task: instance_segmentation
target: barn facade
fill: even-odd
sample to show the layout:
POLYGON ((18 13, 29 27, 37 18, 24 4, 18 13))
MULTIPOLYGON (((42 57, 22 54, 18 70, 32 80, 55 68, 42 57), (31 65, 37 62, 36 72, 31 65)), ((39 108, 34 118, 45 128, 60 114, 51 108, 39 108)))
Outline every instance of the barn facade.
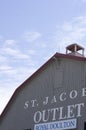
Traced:
POLYGON ((86 59, 84 56, 84 48, 76 44, 72 44, 66 48, 66 54, 63 54, 57 53, 54 55, 40 68, 29 78, 19 87, 17 88, 0 117, 0 130, 86 130, 86 59), (80 49, 83 53, 79 53, 80 49))

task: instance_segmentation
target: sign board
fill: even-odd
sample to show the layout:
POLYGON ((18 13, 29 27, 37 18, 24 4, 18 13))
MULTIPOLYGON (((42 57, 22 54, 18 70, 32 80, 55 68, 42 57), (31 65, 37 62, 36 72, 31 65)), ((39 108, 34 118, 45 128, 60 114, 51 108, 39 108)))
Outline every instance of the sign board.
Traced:
POLYGON ((34 129, 35 130, 62 130, 65 129, 63 130, 68 129, 75 129, 76 127, 76 122, 77 124, 76 119, 70 119, 68 120, 63 120, 54 122, 44 123, 35 124, 34 129))

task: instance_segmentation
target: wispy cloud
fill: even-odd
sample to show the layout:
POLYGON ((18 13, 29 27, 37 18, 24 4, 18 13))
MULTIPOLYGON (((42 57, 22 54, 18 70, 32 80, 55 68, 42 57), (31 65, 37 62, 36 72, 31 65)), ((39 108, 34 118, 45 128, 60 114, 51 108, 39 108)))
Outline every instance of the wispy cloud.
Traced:
POLYGON ((25 31, 23 38, 24 36, 24 39, 28 42, 33 42, 42 36, 41 35, 39 32, 31 32, 27 31, 26 33, 25 31))
POLYGON ((17 43, 17 41, 14 40, 7 40, 4 43, 3 47, 1 48, 1 53, 2 55, 6 56, 6 57, 11 56, 11 58, 16 58, 16 59, 28 59, 28 55, 23 53, 20 49, 19 50, 17 44, 19 44, 19 43, 17 43), (7 56, 6 55, 7 55, 7 56))
POLYGON ((0 66, 0 71, 9 70, 12 68, 10 66, 2 65, 4 66, 0 66))
POLYGON ((4 46, 14 46, 17 42, 18 41, 12 40, 6 40, 4 44, 4 46))
POLYGON ((71 22, 69 21, 64 22, 61 26, 57 26, 57 31, 54 37, 55 41, 57 45, 57 48, 59 45, 60 51, 64 52, 64 48, 68 45, 73 43, 77 43, 83 46, 85 46, 84 40, 85 42, 86 40, 86 17, 77 17, 73 19, 72 20, 71 22))
POLYGON ((3 51, 4 53, 14 57, 14 58, 19 59, 27 59, 28 57, 28 55, 24 54, 19 50, 17 49, 7 48, 3 48, 3 51))

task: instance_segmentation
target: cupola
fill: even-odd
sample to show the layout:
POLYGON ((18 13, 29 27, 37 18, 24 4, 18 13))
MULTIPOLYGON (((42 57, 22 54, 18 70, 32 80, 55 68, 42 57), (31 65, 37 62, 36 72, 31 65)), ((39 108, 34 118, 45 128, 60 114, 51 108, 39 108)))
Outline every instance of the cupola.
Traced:
POLYGON ((66 54, 77 56, 82 57, 84 57, 84 48, 81 46, 75 43, 76 44, 72 44, 66 47, 66 54))

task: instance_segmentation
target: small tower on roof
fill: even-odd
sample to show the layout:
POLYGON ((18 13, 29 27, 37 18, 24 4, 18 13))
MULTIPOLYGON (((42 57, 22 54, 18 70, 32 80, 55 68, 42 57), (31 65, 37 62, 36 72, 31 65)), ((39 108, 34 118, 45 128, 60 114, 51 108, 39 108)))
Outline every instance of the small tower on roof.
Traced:
POLYGON ((84 57, 84 48, 79 45, 75 43, 76 44, 72 44, 66 47, 66 54, 77 56, 82 57, 84 57))

